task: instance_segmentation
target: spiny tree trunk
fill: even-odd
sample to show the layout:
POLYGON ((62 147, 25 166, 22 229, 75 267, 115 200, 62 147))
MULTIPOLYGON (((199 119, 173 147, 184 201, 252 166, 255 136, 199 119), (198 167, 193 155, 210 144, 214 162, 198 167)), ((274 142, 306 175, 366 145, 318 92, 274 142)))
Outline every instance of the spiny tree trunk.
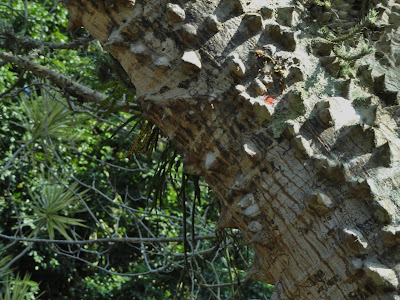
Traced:
POLYGON ((400 8, 399 1, 302 1, 183 0, 171 2, 164 0, 124 0, 110 1, 68 0, 65 4, 70 12, 69 29, 83 26, 105 45, 121 63, 137 89, 137 100, 147 118, 158 126, 164 134, 174 140, 184 156, 186 172, 202 175, 219 197, 222 209, 218 228, 239 228, 255 252, 255 259, 248 276, 253 279, 275 284, 274 299, 400 299, 399 285, 400 271, 400 209, 399 68, 399 39, 400 8), (377 50, 371 53, 366 47, 356 49, 361 37, 377 50), (340 49, 341 40, 355 39, 353 49, 340 49), (318 31, 324 23, 330 32, 323 38, 318 31), (377 15, 375 24, 367 24, 376 17, 367 10, 374 5, 377 15))

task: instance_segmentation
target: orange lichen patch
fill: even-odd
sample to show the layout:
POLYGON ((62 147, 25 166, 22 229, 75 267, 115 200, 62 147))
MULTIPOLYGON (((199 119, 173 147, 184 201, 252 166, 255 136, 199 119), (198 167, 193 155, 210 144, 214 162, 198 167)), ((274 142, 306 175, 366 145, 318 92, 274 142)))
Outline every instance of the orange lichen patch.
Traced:
POLYGON ((263 98, 264 103, 269 104, 271 105, 275 103, 276 99, 269 95, 264 95, 264 100, 263 98))

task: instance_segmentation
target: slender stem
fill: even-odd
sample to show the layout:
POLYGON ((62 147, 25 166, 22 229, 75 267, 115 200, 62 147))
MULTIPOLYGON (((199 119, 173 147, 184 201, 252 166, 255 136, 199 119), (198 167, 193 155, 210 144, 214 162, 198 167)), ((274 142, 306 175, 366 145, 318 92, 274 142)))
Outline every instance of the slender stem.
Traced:
POLYGON ((37 137, 35 136, 17 150, 16 150, 12 156, 8 161, 4 167, 0 170, 0 175, 5 171, 10 168, 12 167, 12 163, 21 151, 23 150, 35 141, 37 137))
MULTIPOLYGON (((146 237, 138 238, 131 237, 119 238, 113 238, 115 237, 107 238, 102 238, 91 240, 67 240, 45 239, 29 238, 17 237, 0 234, 0 238, 21 242, 30 242, 47 243, 68 244, 72 244, 79 245, 86 244, 109 243, 150 243, 173 242, 182 242, 186 239, 183 237, 159 238, 144 238, 146 237)), ((206 235, 202 236, 195 236, 195 240, 197 241, 204 240, 213 239, 216 237, 213 235, 206 235)), ((187 239, 191 239, 191 237, 187 237, 187 239)))
MULTIPOLYGON (((16 256, 5 265, 0 272, 0 276, 8 270, 12 265, 13 264, 28 252, 33 246, 35 242, 33 241, 31 242, 30 242, 28 246, 16 256)), ((37 230, 33 239, 35 239, 39 230, 37 230)))
POLYGON ((7 90, 0 94, 0 98, 1 98, 6 95, 8 94, 16 88, 19 84, 20 83, 23 81, 23 77, 26 71, 27 70, 23 70, 19 76, 19 77, 7 90))

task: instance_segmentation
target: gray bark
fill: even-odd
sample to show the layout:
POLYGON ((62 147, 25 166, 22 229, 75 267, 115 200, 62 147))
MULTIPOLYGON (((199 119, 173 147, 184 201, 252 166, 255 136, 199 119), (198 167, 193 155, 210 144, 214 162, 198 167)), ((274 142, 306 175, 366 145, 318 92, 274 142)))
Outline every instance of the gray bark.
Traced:
POLYGON ((219 197, 222 208, 218 228, 239 228, 255 252, 255 260, 248 274, 249 278, 275 284, 274 299, 400 299, 399 285, 400 273, 400 170, 399 45, 400 1, 330 1, 203 0, 169 2, 165 0, 130 0, 106 1, 70 0, 65 3, 70 12, 69 29, 83 26, 105 45, 126 70, 137 90, 137 100, 147 118, 158 126, 164 134, 174 140, 184 156, 186 172, 202 175, 219 197), (368 23, 376 18, 367 11, 374 6, 377 13, 375 24, 368 23), (320 33, 322 27, 328 29, 327 36, 320 33), (350 48, 340 49, 342 41, 350 48), (368 51, 367 47, 375 47, 375 52, 368 51))

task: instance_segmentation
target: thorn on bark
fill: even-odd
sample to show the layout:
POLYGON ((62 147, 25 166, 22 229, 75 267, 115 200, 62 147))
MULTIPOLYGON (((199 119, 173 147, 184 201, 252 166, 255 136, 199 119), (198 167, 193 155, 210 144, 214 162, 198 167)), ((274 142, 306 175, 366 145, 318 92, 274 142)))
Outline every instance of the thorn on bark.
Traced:
POLYGON ((265 6, 261 7, 260 11, 263 18, 266 19, 272 18, 273 14, 273 9, 268 7, 269 6, 265 6))
POLYGON ((370 261, 366 261, 364 264, 364 269, 366 276, 370 278, 376 286, 392 290, 396 290, 399 286, 399 282, 395 270, 391 269, 386 266, 376 262, 370 261))
POLYGON ((184 44, 188 45, 192 44, 197 41, 197 28, 191 24, 184 24, 181 28, 181 32, 182 40, 184 44))
POLYGON ((266 93, 267 89, 263 82, 259 79, 257 78, 256 77, 252 83, 252 86, 255 91, 258 95, 264 95, 262 94, 266 93))
POLYGON ((261 231, 263 227, 261 223, 257 221, 251 221, 248 225, 247 229, 249 232, 256 233, 261 231))
POLYGON ((218 21, 216 16, 214 15, 209 15, 205 20, 205 24, 208 31, 212 35, 217 33, 220 29, 221 25, 219 21, 218 21))
POLYGON ((390 246, 400 245, 400 226, 387 225, 389 226, 385 226, 382 230, 382 236, 385 243, 386 244, 390 246))
POLYGON ((310 145, 310 144, 311 143, 301 136, 297 135, 299 136, 294 137, 293 140, 294 145, 300 150, 302 155, 306 158, 311 158, 313 155, 313 150, 310 145))
POLYGON ((273 278, 267 274, 264 270, 263 266, 261 264, 260 260, 257 255, 254 258, 254 260, 252 265, 248 271, 246 275, 246 279, 251 280, 259 281, 263 281, 268 283, 273 284, 273 278))
POLYGON ((253 32, 258 32, 262 30, 263 28, 263 24, 261 15, 257 13, 249 13, 244 16, 243 20, 247 25, 249 29, 253 32))
POLYGON ((185 51, 182 57, 183 62, 193 71, 195 71, 197 72, 201 70, 202 66, 200 59, 200 55, 195 51, 185 51))
POLYGON ((230 69, 233 73, 239 77, 244 77, 246 72, 246 68, 243 62, 239 57, 237 53, 234 54, 228 57, 228 65, 230 69))
POLYGON ((130 45, 130 51, 134 54, 141 56, 150 56, 150 54, 148 50, 147 46, 146 46, 141 42, 135 42, 130 45))
POLYGON ((172 23, 178 23, 182 22, 185 18, 186 16, 185 12, 180 6, 176 4, 168 3, 167 6, 166 13, 168 20, 172 23))
POLYGON ((345 228, 342 232, 342 243, 347 246, 348 249, 353 252, 358 254, 362 254, 367 249, 368 245, 367 241, 366 240, 362 234, 358 230, 351 228, 345 228))
POLYGON ((326 195, 322 193, 316 193, 311 197, 309 205, 319 216, 323 216, 334 208, 335 205, 331 198, 326 195))

